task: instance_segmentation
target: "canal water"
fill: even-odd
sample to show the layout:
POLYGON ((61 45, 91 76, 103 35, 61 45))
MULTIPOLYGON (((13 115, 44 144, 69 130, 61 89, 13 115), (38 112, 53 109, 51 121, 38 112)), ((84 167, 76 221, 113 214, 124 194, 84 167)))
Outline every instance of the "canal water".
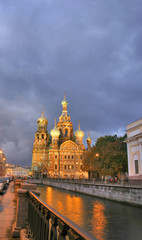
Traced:
POLYGON ((142 208, 132 206, 121 203, 115 202, 94 197, 82 194, 70 192, 71 191, 62 190, 57 188, 45 186, 46 185, 42 185, 37 188, 42 192, 40 198, 45 202, 62 214, 70 219, 99 240, 142 240, 142 208))

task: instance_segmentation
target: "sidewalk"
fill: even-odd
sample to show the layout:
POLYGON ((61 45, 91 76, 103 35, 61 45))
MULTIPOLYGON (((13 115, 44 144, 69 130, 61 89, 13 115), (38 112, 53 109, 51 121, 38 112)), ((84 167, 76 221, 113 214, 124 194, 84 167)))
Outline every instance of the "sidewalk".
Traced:
POLYGON ((12 240, 12 226, 15 220, 16 212, 16 205, 14 189, 14 184, 15 183, 11 182, 7 191, 4 195, 0 195, 0 240, 12 240))

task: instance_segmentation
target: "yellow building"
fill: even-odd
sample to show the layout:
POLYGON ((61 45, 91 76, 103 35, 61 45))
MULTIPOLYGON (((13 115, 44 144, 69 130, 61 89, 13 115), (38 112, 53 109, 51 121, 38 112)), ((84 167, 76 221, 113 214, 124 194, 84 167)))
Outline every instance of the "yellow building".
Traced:
POLYGON ((3 176, 5 176, 5 166, 6 158, 1 148, 0 150, 0 177, 3 176))
POLYGON ((127 126, 127 137, 126 141, 127 145, 128 165, 128 169, 129 177, 131 179, 142 179, 142 119, 141 119, 137 121, 132 123, 127 126))
POLYGON ((28 177, 30 172, 30 168, 26 167, 22 167, 19 165, 15 165, 7 163, 6 166, 6 176, 10 176, 21 177, 28 177))
MULTIPOLYGON (((42 115, 37 121, 37 131, 35 135, 35 138, 33 146, 32 159, 32 176, 37 177, 44 176, 56 178, 56 177, 65 178, 87 178, 88 174, 82 170, 82 164, 83 156, 85 149, 85 145, 84 147, 83 142, 84 132, 80 128, 80 122, 74 136, 73 125, 67 111, 67 106, 68 104, 64 96, 64 99, 61 104, 63 108, 61 116, 59 117, 59 121, 56 125, 56 118, 55 121, 55 127, 51 130, 49 135, 47 130, 48 120, 44 117, 44 113, 42 111, 42 115)), ((91 139, 89 139, 88 144, 91 144, 91 139)))
POLYGON ((6 176, 12 176, 13 174, 13 170, 16 166, 17 165, 6 163, 6 176))

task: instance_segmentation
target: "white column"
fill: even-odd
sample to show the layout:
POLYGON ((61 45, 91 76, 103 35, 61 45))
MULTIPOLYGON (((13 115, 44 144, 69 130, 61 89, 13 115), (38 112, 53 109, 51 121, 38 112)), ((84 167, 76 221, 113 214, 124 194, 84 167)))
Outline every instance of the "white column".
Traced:
POLYGON ((127 143, 127 151, 128 165, 128 173, 130 177, 130 159, 131 161, 129 152, 130 150, 130 143, 127 143))
POLYGON ((141 142, 139 145, 140 159, 140 169, 141 171, 138 173, 142 174, 142 144, 141 142))

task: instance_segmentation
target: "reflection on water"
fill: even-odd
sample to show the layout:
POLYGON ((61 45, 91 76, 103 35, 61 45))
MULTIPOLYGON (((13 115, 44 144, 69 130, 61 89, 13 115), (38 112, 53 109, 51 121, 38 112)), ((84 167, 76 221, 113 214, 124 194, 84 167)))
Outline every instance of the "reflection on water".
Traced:
POLYGON ((97 201, 92 205, 94 205, 93 208, 93 213, 91 221, 92 229, 94 234, 93 234, 96 238, 100 240, 104 240, 106 239, 107 225, 107 220, 104 213, 105 207, 101 202, 97 201))
POLYGON ((133 240, 133 239, 137 240, 141 240, 142 228, 142 209, 106 200, 100 199, 93 197, 81 194, 79 194, 59 189, 52 187, 42 186, 38 186, 38 190, 40 190, 41 194, 40 198, 62 214, 67 217, 80 226, 85 230, 89 232, 99 240, 133 240))

